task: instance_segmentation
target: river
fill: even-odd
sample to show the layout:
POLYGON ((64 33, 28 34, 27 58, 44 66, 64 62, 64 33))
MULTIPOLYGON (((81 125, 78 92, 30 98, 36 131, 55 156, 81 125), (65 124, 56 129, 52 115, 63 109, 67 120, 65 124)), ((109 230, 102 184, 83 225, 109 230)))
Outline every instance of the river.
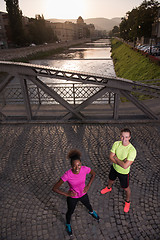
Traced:
POLYGON ((101 39, 92 43, 88 43, 84 46, 80 47, 69 48, 68 52, 66 53, 59 54, 49 59, 37 60, 32 60, 31 63, 47 66, 60 69, 62 70, 77 71, 75 72, 89 73, 97 75, 103 75, 107 77, 116 77, 116 74, 115 74, 113 62, 111 56, 111 51, 110 40, 108 39, 101 39))
MULTIPOLYGON (((77 47, 71 48, 66 52, 52 56, 50 59, 36 60, 32 60, 31 63, 41 65, 48 66, 66 71, 71 71, 84 73, 88 73, 98 75, 102 75, 106 77, 111 77, 115 78, 116 76, 113 63, 111 56, 111 47, 109 39, 103 39, 90 43, 77 47)), ((45 78, 38 77, 41 79, 50 87, 54 89, 60 96, 70 103, 79 104, 92 95, 98 91, 97 87, 93 85, 76 83, 76 82, 67 81, 45 77, 45 78)), ((21 93, 21 89, 19 83, 19 79, 15 78, 11 85, 9 85, 6 94, 6 103, 23 103, 23 97, 21 93)), ((39 95, 37 88, 32 82, 28 81, 28 83, 30 98, 31 103, 37 103, 38 99, 37 100, 38 93, 39 95)), ((40 94, 41 102, 45 104, 56 103, 52 98, 40 90, 40 94)), ((106 95, 96 103, 106 103, 109 99, 107 92, 106 95)))

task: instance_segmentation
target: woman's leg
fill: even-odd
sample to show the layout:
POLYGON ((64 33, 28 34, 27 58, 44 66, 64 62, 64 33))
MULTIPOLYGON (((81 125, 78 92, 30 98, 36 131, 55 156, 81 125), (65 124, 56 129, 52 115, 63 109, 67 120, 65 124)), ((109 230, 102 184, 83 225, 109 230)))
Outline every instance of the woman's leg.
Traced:
POLYGON ((87 192, 84 196, 79 199, 86 208, 91 212, 93 212, 93 209, 90 203, 89 198, 87 192))
POLYGON ((99 221, 100 218, 99 218, 98 214, 94 211, 93 210, 93 209, 90 203, 89 199, 88 194, 86 194, 81 198, 80 199, 80 200, 83 204, 83 206, 84 204, 89 211, 89 214, 94 218, 99 221))
POLYGON ((75 209, 77 203, 79 199, 68 197, 67 198, 67 203, 68 209, 66 215, 66 223, 69 224, 70 224, 71 216, 73 213, 75 209))

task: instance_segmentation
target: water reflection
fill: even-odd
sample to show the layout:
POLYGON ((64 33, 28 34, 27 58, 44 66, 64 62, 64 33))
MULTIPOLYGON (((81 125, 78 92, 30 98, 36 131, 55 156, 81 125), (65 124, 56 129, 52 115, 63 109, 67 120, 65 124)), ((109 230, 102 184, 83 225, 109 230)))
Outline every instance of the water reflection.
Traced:
POLYGON ((91 46, 99 47, 103 47, 110 46, 110 44, 106 43, 98 42, 100 43, 96 42, 98 43, 86 43, 86 45, 91 46))
POLYGON ((38 60, 34 61, 31 62, 41 65, 49 66, 63 70, 75 71, 78 72, 89 73, 97 75, 98 74, 110 77, 115 77, 115 75, 113 63, 112 61, 102 60, 97 60, 99 61, 93 60, 85 60, 87 61, 79 60, 38 60))
MULTIPOLYGON (((111 56, 110 47, 98 47, 94 48, 87 46, 89 47, 73 48, 69 49, 69 53, 58 54, 55 59, 55 56, 50 59, 36 60, 31 61, 31 63, 47 66, 60 69, 66 71, 71 71, 83 73, 88 73, 94 75, 102 75, 107 77, 111 77, 115 78, 116 76, 114 69, 113 62, 111 56)), ((99 87, 95 85, 84 84, 78 83, 71 81, 55 79, 56 78, 38 77, 43 81, 56 92, 60 95, 67 101, 72 104, 79 104, 85 100, 99 90, 99 87)), ((35 104, 37 100, 36 96, 39 95, 41 100, 44 104, 52 104, 50 103, 58 104, 55 100, 47 94, 40 90, 40 92, 35 85, 28 81, 28 85, 30 94, 30 101, 35 104)), ((103 97, 95 101, 96 104, 104 103, 106 104, 109 100, 112 101, 109 93, 106 93, 103 97)), ((23 96, 21 96, 21 92, 18 79, 14 79, 16 84, 18 80, 18 86, 15 87, 17 94, 19 90, 20 92, 19 103, 23 102, 23 96)))
MULTIPOLYGON (((109 77, 116 77, 116 74, 115 74, 113 62, 111 58, 111 48, 109 47, 103 48, 105 47, 92 48, 94 47, 82 47, 80 48, 70 48, 68 53, 62 54, 57 55, 56 58, 39 60, 33 60, 31 61, 32 63, 41 65, 50 66, 54 68, 57 68, 65 71, 66 70, 79 72, 95 74, 96 75, 98 74, 103 75, 109 77)), ((93 43, 96 45, 103 44, 108 44, 110 43, 108 39, 102 39, 93 43)))
POLYGON ((95 48, 91 47, 93 48, 70 48, 70 51, 74 51, 75 52, 71 52, 66 55, 66 57, 69 57, 75 59, 81 58, 86 59, 98 59, 96 58, 101 59, 101 58, 104 59, 110 59, 111 61, 111 55, 110 48, 95 48))

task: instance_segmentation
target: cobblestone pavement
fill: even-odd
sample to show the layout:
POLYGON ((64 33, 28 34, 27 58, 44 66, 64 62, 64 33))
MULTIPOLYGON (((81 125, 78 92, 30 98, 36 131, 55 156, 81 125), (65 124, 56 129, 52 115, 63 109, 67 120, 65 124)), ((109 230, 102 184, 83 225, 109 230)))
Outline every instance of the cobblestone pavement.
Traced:
MULTIPOLYGON (((52 186, 66 170, 70 169, 70 162, 65 158, 70 149, 77 148, 82 152, 83 165, 89 166, 96 171, 96 178, 88 192, 92 206, 102 218, 99 224, 88 213, 84 206, 79 203, 78 204, 72 218, 73 239, 82 240, 92 240, 96 239, 103 240, 127 240, 131 239, 138 240, 156 240, 160 239, 160 150, 160 124, 151 123, 137 124, 80 124, 76 123, 60 124, 29 124, 0 124, 0 131, 1 135, 0 140, 0 202, 0 240, 57 240, 70 239, 65 230, 65 215, 67 207, 65 197, 52 192, 52 186), (129 127, 132 132, 132 137, 131 141, 136 148, 138 153, 137 157, 131 168, 130 184, 132 192, 131 208, 128 214, 123 212, 125 195, 119 184, 117 179, 111 192, 104 195, 100 195, 100 190, 106 186, 110 167, 108 156, 111 146, 115 140, 119 140, 119 130, 124 127, 129 127)), ((69 189, 66 183, 61 186, 65 190, 69 189)))

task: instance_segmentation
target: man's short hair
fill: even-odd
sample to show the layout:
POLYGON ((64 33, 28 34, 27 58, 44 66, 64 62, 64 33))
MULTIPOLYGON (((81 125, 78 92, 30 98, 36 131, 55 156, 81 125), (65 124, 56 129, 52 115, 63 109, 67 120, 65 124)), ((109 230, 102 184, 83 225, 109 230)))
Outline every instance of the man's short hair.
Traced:
POLYGON ((120 131, 121 133, 124 132, 129 132, 131 137, 131 133, 130 129, 126 128, 125 128, 120 131))

